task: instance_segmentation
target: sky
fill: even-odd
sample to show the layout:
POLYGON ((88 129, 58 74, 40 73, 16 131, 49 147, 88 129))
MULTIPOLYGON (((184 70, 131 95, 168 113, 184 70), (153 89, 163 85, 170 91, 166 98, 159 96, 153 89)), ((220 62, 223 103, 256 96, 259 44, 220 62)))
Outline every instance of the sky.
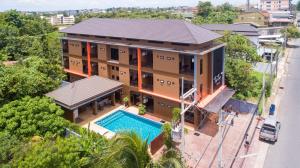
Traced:
MULTIPOLYGON (((80 9, 86 9, 97 8, 102 9, 114 7, 160 7, 183 6, 196 6, 199 0, 0 0, 0 11, 3 11, 11 9, 15 9, 23 11, 48 11, 59 10, 80 9)), ((228 2, 234 5, 238 5, 245 4, 247 0, 209 0, 215 5, 221 4, 225 2, 228 2)), ((256 0, 249 0, 253 3, 257 3, 252 1, 258 1, 256 0)))

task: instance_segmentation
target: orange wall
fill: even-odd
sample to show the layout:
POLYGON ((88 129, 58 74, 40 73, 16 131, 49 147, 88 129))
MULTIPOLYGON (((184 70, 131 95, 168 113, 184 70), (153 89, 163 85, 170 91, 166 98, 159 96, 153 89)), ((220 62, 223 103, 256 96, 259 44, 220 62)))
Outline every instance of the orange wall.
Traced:
POLYGON ((156 70, 178 74, 179 74, 179 54, 177 53, 171 52, 159 51, 155 51, 154 49, 153 54, 153 69, 156 70))
POLYGON ((120 64, 129 65, 129 48, 127 47, 121 47, 120 45, 119 50, 119 62, 120 64))
POLYGON ((103 77, 108 78, 108 67, 106 63, 98 63, 99 75, 99 76, 103 77))
POLYGON ((155 93, 164 95, 170 97, 178 99, 179 97, 179 78, 167 76, 155 73, 153 75, 153 90, 155 93), (162 80, 165 83, 161 83, 162 80))
POLYGON ((77 41, 73 41, 69 40, 68 43, 69 50, 69 54, 72 55, 80 56, 82 55, 81 42, 77 41))
POLYGON ((83 71, 82 59, 70 56, 69 59, 69 69, 76 72, 82 73, 83 71))
POLYGON ((107 45, 102 44, 98 44, 98 59, 105 61, 107 60, 107 52, 108 48, 107 45))

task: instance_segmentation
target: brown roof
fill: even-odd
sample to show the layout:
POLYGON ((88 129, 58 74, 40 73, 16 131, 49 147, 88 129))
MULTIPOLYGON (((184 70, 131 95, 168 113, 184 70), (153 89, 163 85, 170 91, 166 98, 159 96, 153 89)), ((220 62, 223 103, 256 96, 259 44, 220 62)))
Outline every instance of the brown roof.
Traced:
POLYGON ((88 103, 92 101, 97 98, 104 96, 107 94, 111 93, 116 90, 120 89, 122 87, 122 83, 116 81, 101 77, 97 76, 92 76, 89 78, 85 78, 65 85, 53 91, 46 94, 46 96, 53 98, 59 105, 63 106, 68 109, 72 110, 86 103, 88 103))
POLYGON ((221 37, 221 35, 190 23, 186 22, 182 20, 170 20, 172 19, 164 20, 140 19, 107 19, 93 18, 81 22, 65 29, 61 30, 61 32, 66 33, 77 34, 90 35, 110 37, 125 38, 145 40, 161 41, 168 42, 180 43, 195 44, 201 44, 221 37))
POLYGON ((259 36, 258 29, 248 24, 203 24, 199 26, 212 31, 229 31, 244 35, 249 36, 259 36))

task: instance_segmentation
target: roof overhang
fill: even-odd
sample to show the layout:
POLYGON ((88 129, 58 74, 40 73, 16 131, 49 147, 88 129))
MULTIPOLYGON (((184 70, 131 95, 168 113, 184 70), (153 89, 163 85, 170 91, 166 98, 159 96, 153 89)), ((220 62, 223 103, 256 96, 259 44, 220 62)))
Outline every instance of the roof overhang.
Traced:
POLYGON ((95 40, 86 39, 69 37, 63 37, 60 39, 69 40, 85 42, 95 43, 99 44, 114 45, 128 47, 139 48, 144 49, 148 49, 162 51, 173 52, 185 54, 198 55, 203 55, 207 53, 217 49, 225 46, 225 43, 217 44, 219 43, 214 44, 211 46, 207 48, 196 50, 178 50, 173 48, 159 47, 149 46, 145 45, 131 44, 122 43, 105 41, 95 40))
POLYGON ((225 88, 209 102, 203 109, 209 112, 215 113, 219 112, 222 108, 233 95, 234 95, 235 91, 236 90, 231 89, 227 87, 225 88))

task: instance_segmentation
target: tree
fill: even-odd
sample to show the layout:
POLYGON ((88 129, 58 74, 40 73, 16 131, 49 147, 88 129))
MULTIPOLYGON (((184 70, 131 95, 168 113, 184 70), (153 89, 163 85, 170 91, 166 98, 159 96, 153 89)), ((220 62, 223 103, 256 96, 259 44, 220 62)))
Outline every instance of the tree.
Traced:
POLYGON ((300 1, 298 1, 297 4, 296 8, 298 12, 299 10, 300 12, 300 1))
POLYGON ((211 3, 212 2, 206 1, 205 2, 199 1, 197 8, 198 6, 198 15, 203 17, 207 17, 214 9, 211 3))
POLYGON ((281 30, 281 33, 285 35, 287 39, 287 41, 294 38, 300 38, 300 33, 297 27, 293 25, 294 26, 289 26, 286 28, 281 30))
POLYGON ((54 103, 48 98, 44 97, 39 97, 31 98, 27 96, 21 99, 10 102, 6 104, 0 108, 0 131, 7 131, 9 134, 14 135, 20 139, 31 137, 35 135, 46 137, 51 137, 57 135, 63 135, 65 127, 69 126, 69 122, 65 120, 62 116, 64 112, 61 108, 54 103))
POLYGON ((262 60, 260 56, 257 54, 257 50, 256 49, 251 43, 249 39, 248 39, 244 36, 236 34, 232 34, 229 32, 225 32, 224 36, 222 40, 224 42, 227 44, 226 49, 226 56, 230 58, 232 58, 244 60, 251 63, 257 62, 262 60))
POLYGON ((48 63, 45 59, 35 57, 31 57, 19 64, 14 66, 6 67, 0 67, 0 105, 8 102, 14 100, 19 99, 25 96, 40 96, 56 88, 60 85, 63 78, 65 77, 62 68, 57 64, 52 64, 48 63))
POLYGON ((148 147, 147 140, 143 141, 141 137, 137 134, 134 132, 124 132, 117 135, 116 136, 113 143, 114 150, 118 152, 115 153, 116 158, 122 163, 123 163, 122 167, 127 168, 134 168, 132 167, 139 168, 143 168, 147 166, 150 162, 151 158, 148 152, 148 147))
POLYGON ((247 98, 251 97, 255 97, 259 94, 260 90, 260 86, 259 81, 254 75, 253 72, 252 65, 244 60, 240 59, 230 58, 230 57, 226 59, 225 70, 226 74, 225 72, 226 81, 227 85, 235 90, 236 90, 236 92, 235 96, 239 99, 245 100, 247 98))

